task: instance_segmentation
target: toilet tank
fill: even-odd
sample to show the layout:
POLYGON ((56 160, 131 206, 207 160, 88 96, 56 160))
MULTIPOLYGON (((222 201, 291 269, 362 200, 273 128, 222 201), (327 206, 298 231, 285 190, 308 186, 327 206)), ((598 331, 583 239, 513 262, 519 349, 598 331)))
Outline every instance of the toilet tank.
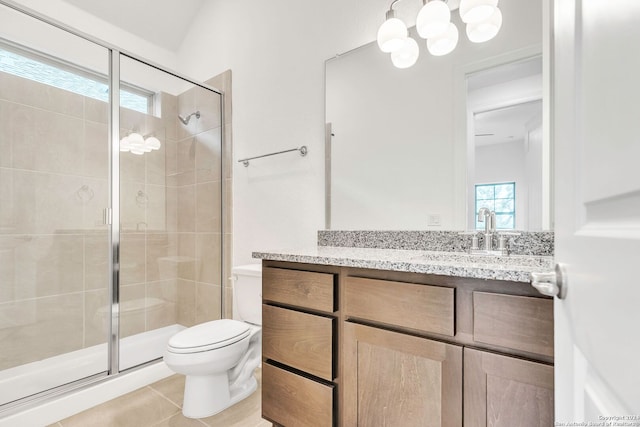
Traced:
POLYGON ((232 268, 233 291, 233 319, 244 321, 257 325, 262 325, 262 268, 261 264, 249 264, 247 265, 237 266, 232 268))

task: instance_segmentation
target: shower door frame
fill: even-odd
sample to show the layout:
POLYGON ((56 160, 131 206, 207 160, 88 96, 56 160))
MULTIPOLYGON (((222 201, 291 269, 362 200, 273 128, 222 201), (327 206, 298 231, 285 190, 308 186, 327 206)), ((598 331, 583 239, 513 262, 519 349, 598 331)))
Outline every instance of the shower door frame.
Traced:
MULTIPOLYGON (((104 208, 104 222, 109 228, 109 236, 108 263, 111 268, 109 276, 109 301, 111 308, 111 317, 108 330, 108 362, 106 375, 99 373, 28 396, 0 406, 0 417, 24 410, 53 400, 69 392, 92 386, 120 375, 156 363, 158 359, 154 359, 121 372, 119 368, 120 350, 120 211, 120 152, 119 148, 120 120, 120 58, 124 56, 219 95, 221 123, 220 129, 221 151, 220 183, 221 187, 221 219, 225 207, 224 180, 226 173, 224 155, 226 149, 225 138, 225 95, 223 91, 198 81, 120 48, 103 40, 80 31, 11 0, 0 0, 0 4, 35 19, 102 47, 108 51, 109 85, 108 135, 110 150, 108 156, 109 206, 104 208)), ((220 229, 220 264, 221 278, 220 313, 223 318, 226 303, 226 287, 223 275, 225 256, 224 246, 225 222, 221 220, 220 229)))

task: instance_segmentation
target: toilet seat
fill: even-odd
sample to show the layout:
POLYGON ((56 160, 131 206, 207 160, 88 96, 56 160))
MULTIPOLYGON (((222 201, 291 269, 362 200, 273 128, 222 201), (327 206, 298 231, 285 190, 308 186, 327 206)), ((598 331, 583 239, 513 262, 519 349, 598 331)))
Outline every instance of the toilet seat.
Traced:
POLYGON ((203 352, 212 350, 230 345, 240 341, 250 335, 251 331, 251 327, 247 324, 240 321, 228 319, 221 319, 208 322, 188 328, 171 337, 168 344, 168 351, 172 353, 192 353, 203 352))

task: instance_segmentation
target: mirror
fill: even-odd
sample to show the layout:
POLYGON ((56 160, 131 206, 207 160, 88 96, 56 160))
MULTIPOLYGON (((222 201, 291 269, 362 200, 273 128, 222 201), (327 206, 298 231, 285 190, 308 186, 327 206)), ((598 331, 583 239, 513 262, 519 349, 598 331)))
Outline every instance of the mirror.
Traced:
MULTIPOLYGON (((537 231, 550 229, 549 157, 545 75, 542 65, 545 57, 542 46, 542 4, 523 0, 503 4, 504 23, 500 34, 493 40, 482 45, 474 44, 465 39, 462 30, 459 44, 454 52, 444 57, 431 57, 422 41, 419 61, 412 68, 399 70, 393 67, 387 54, 381 53, 374 41, 326 62, 327 168, 327 228, 338 229, 403 230, 454 230, 475 229, 475 184, 516 182, 514 227, 519 230, 537 231), (505 143, 476 149, 476 139, 489 138, 474 136, 490 131, 482 131, 483 126, 493 121, 504 122, 507 117, 519 116, 517 104, 527 109, 536 100, 538 124, 524 134, 510 135, 520 143, 517 150, 505 143), (533 158, 523 159, 525 147, 540 151, 538 184, 529 186, 522 176, 490 176, 486 170, 521 171, 499 146, 519 152, 518 165, 528 162, 533 166, 533 158), (538 87, 525 89, 511 99, 485 100, 479 97, 482 92, 511 85, 518 80, 537 81, 538 87), (531 73, 532 64, 536 64, 539 72, 531 73), (501 167, 491 166, 491 161, 497 161, 501 167)), ((459 29, 464 27, 455 12, 452 18, 459 29)), ((536 121, 533 115, 526 120, 536 121)))

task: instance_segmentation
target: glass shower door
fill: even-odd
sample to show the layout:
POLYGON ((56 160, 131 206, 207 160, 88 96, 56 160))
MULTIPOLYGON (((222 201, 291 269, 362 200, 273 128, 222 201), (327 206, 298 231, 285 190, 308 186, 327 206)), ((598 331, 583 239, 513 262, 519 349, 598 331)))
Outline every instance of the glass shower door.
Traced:
POLYGON ((103 220, 103 209, 109 206, 108 73, 108 50, 2 5, 0 13, 0 406, 7 403, 84 378, 106 373, 108 366, 109 282, 109 229, 103 220))
POLYGON ((170 336, 189 326, 221 317, 222 180, 221 166, 222 119, 220 94, 121 54, 120 59, 121 98, 120 107, 119 207, 120 227, 120 284, 119 291, 120 371, 162 357, 170 336))

